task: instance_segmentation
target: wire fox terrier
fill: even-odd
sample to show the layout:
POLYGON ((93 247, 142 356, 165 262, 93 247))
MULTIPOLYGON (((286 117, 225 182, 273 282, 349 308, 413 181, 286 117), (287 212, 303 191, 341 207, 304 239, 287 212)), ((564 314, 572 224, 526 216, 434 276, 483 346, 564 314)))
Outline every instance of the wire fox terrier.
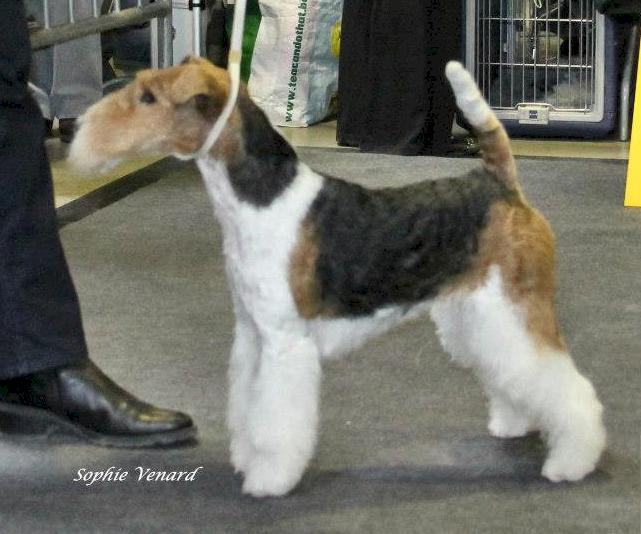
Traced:
MULTIPOLYGON (((231 462, 244 476, 243 491, 256 497, 285 495, 297 485, 313 453, 317 438, 321 360, 346 353, 393 326, 427 311, 435 322, 442 345, 456 361, 476 372, 489 398, 489 433, 505 439, 540 429, 549 449, 541 474, 552 481, 579 480, 594 470, 606 443, 601 406, 591 383, 577 371, 561 334, 554 310, 554 236, 545 218, 528 204, 521 189, 507 134, 463 66, 453 61, 445 69, 458 105, 476 132, 483 150, 483 167, 459 177, 429 181, 398 188, 370 189, 315 172, 299 160, 292 147, 274 130, 243 87, 237 105, 216 145, 197 162, 223 231, 226 269, 237 322, 229 370, 228 426, 231 434, 231 462)), ((100 170, 130 156, 152 152, 185 156, 198 151, 221 110, 229 92, 229 75, 203 59, 190 58, 177 67, 140 72, 134 82, 96 104, 84 114, 69 157, 80 170, 100 170)))

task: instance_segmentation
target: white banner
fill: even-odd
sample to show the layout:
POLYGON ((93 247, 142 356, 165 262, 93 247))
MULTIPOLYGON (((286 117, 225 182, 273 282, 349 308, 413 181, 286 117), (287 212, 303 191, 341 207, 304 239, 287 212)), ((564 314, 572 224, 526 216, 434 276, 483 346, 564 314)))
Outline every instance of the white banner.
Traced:
POLYGON ((342 14, 342 0, 259 0, 262 17, 253 54, 249 87, 250 95, 267 114, 272 123, 282 126, 306 126, 327 117, 331 99, 337 93, 338 79, 338 44, 340 37, 340 21, 342 14))

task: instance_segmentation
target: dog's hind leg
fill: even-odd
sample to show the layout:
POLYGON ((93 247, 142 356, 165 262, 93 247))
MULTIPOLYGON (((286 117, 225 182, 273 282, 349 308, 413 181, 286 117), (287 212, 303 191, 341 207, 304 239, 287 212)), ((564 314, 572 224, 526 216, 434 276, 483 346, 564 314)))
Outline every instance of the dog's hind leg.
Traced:
POLYGON ((528 412, 527 408, 522 405, 515 405, 507 396, 496 390, 490 387, 486 387, 486 392, 489 397, 489 416, 488 429, 491 435, 498 438, 515 438, 524 436, 529 432, 537 429, 536 424, 528 412))
MULTIPOLYGON (((437 332, 443 348, 449 353, 453 361, 466 368, 478 369, 479 354, 473 331, 478 320, 475 313, 471 311, 469 296, 463 293, 449 295, 446 299, 438 299, 431 308, 431 315, 437 327, 437 332)), ((515 405, 501 392, 486 382, 484 388, 489 400, 489 415, 488 430, 493 436, 503 438, 510 438, 522 436, 534 429, 534 424, 524 407, 515 405)))
POLYGON ((285 495, 298 483, 314 451, 317 433, 319 392, 321 372, 318 349, 314 342, 301 331, 288 324, 288 332, 276 331, 262 332, 259 366, 252 393, 251 405, 248 414, 248 430, 255 452, 245 470, 243 492, 256 497, 285 495))
MULTIPOLYGON (((593 471, 605 445, 605 431, 601 420, 602 408, 589 381, 578 372, 560 339, 555 342, 550 339, 549 332, 555 330, 555 325, 545 324, 542 316, 554 321, 553 309, 544 310, 543 303, 535 303, 534 310, 525 302, 516 301, 508 296, 500 269, 494 265, 483 285, 466 294, 447 297, 435 304, 432 313, 442 337, 448 333, 448 326, 440 324, 448 320, 449 299, 457 299, 457 319, 464 328, 464 339, 469 353, 465 361, 475 369, 490 395, 491 401, 490 429, 496 435, 512 436, 521 435, 533 426, 543 431, 549 450, 542 474, 552 481, 578 480, 593 471)), ((444 339, 444 347, 448 347, 448 340, 444 339)))
POLYGON ((534 416, 548 446, 548 455, 542 470, 542 475, 554 482, 579 480, 594 470, 606 444, 606 433, 602 418, 603 408, 590 381, 578 371, 558 331, 552 298, 528 297, 521 304, 526 311, 526 333, 534 350, 535 360, 529 376, 523 377, 523 387, 521 391, 510 391, 510 385, 503 386, 513 398, 518 398, 534 416))
POLYGON ((542 469, 542 475, 554 482, 580 480, 593 471, 605 447, 606 434, 602 419, 603 408, 597 397, 592 385, 576 368, 567 352, 542 351, 538 356, 540 360, 534 370, 531 383, 522 391, 527 406, 536 415, 548 446, 548 455, 542 469))

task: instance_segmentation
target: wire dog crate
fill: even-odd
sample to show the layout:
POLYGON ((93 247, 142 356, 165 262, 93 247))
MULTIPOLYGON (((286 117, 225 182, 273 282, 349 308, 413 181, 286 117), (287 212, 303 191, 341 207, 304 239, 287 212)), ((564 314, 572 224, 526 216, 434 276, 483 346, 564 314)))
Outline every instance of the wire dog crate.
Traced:
POLYGON ((596 11, 594 0, 467 0, 466 13, 466 63, 475 75, 483 94, 511 133, 526 135, 559 135, 593 137, 602 135, 612 130, 616 120, 616 57, 612 57, 615 47, 604 45, 613 39, 613 29, 603 16, 596 11))

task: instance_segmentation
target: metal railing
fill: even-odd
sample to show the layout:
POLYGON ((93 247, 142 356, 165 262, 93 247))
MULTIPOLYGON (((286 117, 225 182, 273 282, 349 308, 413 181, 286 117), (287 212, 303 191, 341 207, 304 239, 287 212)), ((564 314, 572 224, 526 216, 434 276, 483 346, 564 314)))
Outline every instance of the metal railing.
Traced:
POLYGON ((66 23, 52 25, 50 19, 50 2, 61 2, 65 0, 42 0, 44 17, 43 28, 31 33, 31 45, 33 50, 37 50, 90 35, 117 29, 135 26, 150 20, 151 38, 151 67, 166 67, 171 65, 173 61, 172 52, 172 26, 171 22, 172 6, 171 0, 157 0, 144 6, 142 0, 137 0, 137 6, 122 9, 120 0, 110 0, 105 7, 100 0, 92 0, 92 16, 78 20, 74 15, 74 0, 66 0, 68 6, 68 15, 66 23))

